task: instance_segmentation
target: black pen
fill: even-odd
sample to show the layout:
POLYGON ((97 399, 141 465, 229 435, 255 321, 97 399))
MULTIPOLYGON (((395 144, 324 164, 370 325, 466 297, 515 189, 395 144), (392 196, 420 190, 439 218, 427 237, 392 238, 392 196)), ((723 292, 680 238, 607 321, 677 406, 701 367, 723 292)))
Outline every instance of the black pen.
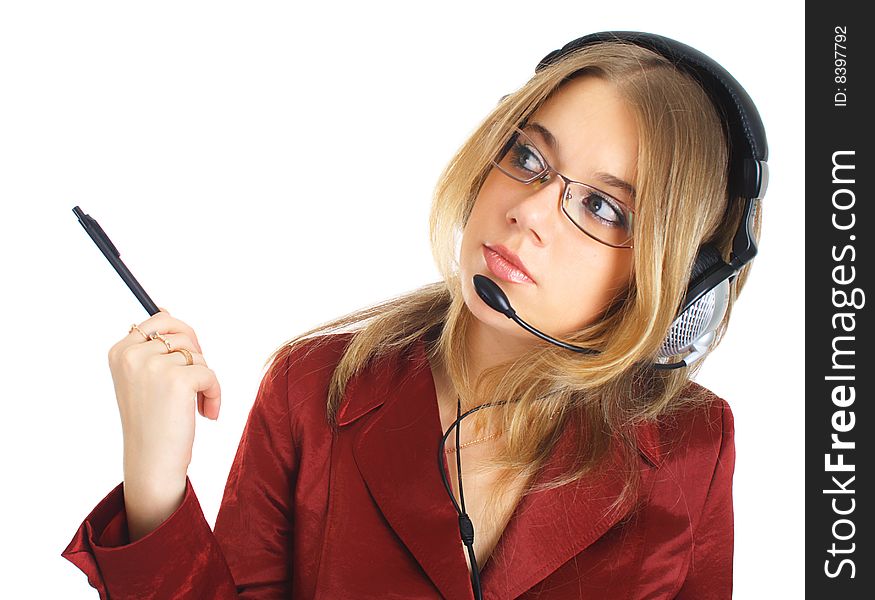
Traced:
POLYGON ((95 219, 84 213, 78 206, 74 206, 73 210, 82 226, 116 271, 146 310, 151 317, 160 311, 155 304, 126 266, 120 259, 120 254, 114 245, 95 219))

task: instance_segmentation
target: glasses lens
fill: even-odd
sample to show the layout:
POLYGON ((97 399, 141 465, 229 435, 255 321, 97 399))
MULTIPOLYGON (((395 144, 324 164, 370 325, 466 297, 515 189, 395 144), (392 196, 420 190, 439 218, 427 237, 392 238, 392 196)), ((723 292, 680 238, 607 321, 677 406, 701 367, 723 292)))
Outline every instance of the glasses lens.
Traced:
MULTIPOLYGON (((631 247, 633 213, 617 200, 595 188, 576 182, 568 182, 562 202, 562 210, 583 232, 608 245, 620 247, 631 247)), ((505 174, 517 181, 529 184, 543 177, 550 171, 550 167, 530 138, 518 129, 494 162, 497 168, 505 174)))
POLYGON ((521 132, 517 132, 509 141, 504 152, 498 158, 495 162, 496 166, 507 175, 518 181, 528 183, 540 177, 548 168, 546 161, 530 139, 521 132))
POLYGON ((632 230, 632 213, 625 207, 614 199, 600 191, 579 183, 570 183, 567 187, 562 203, 563 211, 580 229, 599 240, 613 246, 626 246, 631 245, 632 230))

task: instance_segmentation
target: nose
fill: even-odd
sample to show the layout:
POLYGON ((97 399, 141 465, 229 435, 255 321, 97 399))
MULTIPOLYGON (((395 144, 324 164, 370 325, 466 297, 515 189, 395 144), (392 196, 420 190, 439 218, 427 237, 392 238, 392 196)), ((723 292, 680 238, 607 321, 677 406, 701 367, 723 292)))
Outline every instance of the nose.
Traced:
POLYGON ((553 176, 546 180, 537 180, 528 185, 525 194, 520 196, 519 200, 509 208, 506 215, 508 223, 519 225, 525 231, 529 231, 536 239, 538 243, 543 243, 550 228, 555 227, 558 220, 558 208, 559 196, 564 186, 561 177, 553 176))

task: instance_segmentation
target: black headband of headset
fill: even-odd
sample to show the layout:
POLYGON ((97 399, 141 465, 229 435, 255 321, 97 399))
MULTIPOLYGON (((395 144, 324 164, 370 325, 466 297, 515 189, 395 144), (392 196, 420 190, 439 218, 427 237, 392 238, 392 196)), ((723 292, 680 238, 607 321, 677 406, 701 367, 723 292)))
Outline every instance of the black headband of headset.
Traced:
POLYGON ((763 198, 768 182, 766 162, 768 157, 768 149, 764 127, 757 110, 749 95, 733 76, 715 61, 694 48, 666 37, 650 33, 627 31, 612 31, 595 33, 581 37, 546 55, 536 67, 536 73, 566 55, 583 47, 605 41, 623 41, 649 49, 666 58, 675 66, 693 77, 709 95, 728 129, 730 161, 729 179, 731 194, 751 198, 763 198))

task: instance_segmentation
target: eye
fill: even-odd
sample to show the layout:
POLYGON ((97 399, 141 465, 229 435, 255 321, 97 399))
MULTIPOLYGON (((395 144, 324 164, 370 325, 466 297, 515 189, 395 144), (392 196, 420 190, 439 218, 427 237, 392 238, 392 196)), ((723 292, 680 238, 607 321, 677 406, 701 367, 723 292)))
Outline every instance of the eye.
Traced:
POLYGON ((516 171, 528 177, 539 174, 545 170, 546 166, 537 149, 521 140, 518 139, 513 145, 509 152, 510 165, 516 171))
POLYGON ((626 221, 623 210, 616 202, 604 196, 594 192, 590 192, 583 196, 580 201, 585 210, 599 221, 611 227, 625 227, 626 221))

